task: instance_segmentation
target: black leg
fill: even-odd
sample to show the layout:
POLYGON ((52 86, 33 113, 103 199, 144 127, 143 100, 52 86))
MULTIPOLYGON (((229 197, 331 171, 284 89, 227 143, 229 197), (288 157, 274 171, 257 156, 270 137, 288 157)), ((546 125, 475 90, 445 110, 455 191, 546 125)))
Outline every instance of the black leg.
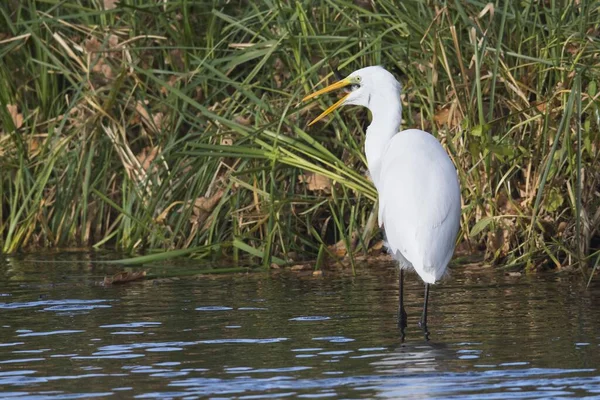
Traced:
POLYGON ((403 300, 403 289, 404 273, 402 269, 400 270, 399 287, 399 297, 398 320, 398 327, 401 332, 401 338, 404 339, 405 335, 405 329, 407 325, 407 315, 404 307, 403 300))
POLYGON ((430 285, 426 282, 425 287, 424 302, 423 311, 419 325, 423 330, 425 336, 425 340, 429 340, 429 333, 427 327, 427 309, 428 305, 429 289, 430 285))

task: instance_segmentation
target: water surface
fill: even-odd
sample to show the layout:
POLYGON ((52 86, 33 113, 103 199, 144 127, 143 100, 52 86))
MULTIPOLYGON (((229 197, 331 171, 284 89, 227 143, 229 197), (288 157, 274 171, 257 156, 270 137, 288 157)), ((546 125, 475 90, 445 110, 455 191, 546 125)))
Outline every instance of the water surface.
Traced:
POLYGON ((511 277, 489 269, 456 267, 449 279, 431 290, 429 325, 432 339, 426 343, 417 326, 424 288, 416 276, 407 276, 408 328, 406 341, 401 343, 396 326, 397 272, 391 265, 358 267, 356 276, 342 272, 314 276, 289 272, 277 272, 164 279, 103 287, 96 283, 117 270, 81 256, 31 256, 0 260, 0 397, 45 399, 106 398, 213 398, 217 399, 294 398, 353 398, 520 399, 586 397, 600 399, 600 286, 596 283, 587 292, 577 276, 555 275, 511 277))

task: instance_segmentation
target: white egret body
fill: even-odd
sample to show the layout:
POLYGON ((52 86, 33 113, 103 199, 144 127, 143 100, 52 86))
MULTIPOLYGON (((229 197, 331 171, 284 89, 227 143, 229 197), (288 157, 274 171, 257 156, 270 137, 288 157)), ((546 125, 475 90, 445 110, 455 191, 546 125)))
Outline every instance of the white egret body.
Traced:
POLYGON ((460 220, 460 188, 455 167, 441 144, 429 133, 416 129, 400 131, 401 115, 400 85, 393 75, 381 67, 373 66, 355 71, 346 78, 306 97, 306 100, 335 89, 350 86, 351 91, 311 122, 312 124, 342 105, 351 104, 367 107, 372 112, 372 122, 366 132, 365 150, 369 172, 379 194, 379 223, 384 229, 388 248, 401 266, 399 324, 403 332, 406 325, 406 315, 403 305, 403 269, 414 269, 426 284, 425 301, 421 324, 427 336, 426 323, 427 303, 429 284, 433 284, 442 277, 453 254, 460 220))

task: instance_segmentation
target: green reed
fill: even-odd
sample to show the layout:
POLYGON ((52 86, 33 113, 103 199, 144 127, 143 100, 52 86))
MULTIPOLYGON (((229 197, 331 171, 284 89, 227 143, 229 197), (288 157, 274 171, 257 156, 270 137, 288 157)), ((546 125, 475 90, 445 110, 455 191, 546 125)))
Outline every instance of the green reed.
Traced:
POLYGON ((587 275, 598 265, 600 213, 598 194, 599 95, 600 7, 592 2, 529 2, 513 3, 390 1, 365 2, 299 1, 218 2, 214 1, 39 1, 27 0, 0 4, 0 251, 7 253, 39 247, 98 247, 165 256, 182 250, 199 258, 237 260, 250 256, 263 265, 318 258, 334 253, 334 243, 364 254, 379 238, 373 211, 377 194, 366 174, 363 150, 367 111, 349 107, 308 129, 307 122, 335 99, 326 96, 308 105, 298 103, 305 94, 334 80, 333 67, 345 74, 367 65, 382 64, 398 76, 403 85, 404 126, 430 130, 449 151, 459 170, 464 205, 459 249, 484 252, 488 261, 530 269, 576 267, 587 275))

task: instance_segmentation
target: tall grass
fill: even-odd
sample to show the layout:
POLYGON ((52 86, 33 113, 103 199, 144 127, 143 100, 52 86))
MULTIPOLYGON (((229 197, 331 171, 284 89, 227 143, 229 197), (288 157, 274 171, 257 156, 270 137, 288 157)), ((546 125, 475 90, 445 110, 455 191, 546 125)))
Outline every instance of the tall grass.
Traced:
POLYGON ((174 1, 108 0, 64 2, 27 0, 3 2, 0 6, 0 250, 7 253, 34 247, 87 246, 117 248, 127 251, 188 249, 198 257, 254 257, 265 265, 321 256, 335 243, 364 252, 376 240, 375 189, 365 175, 364 130, 369 118, 365 110, 348 108, 309 130, 306 123, 334 99, 327 97, 307 106, 298 104, 303 95, 333 80, 335 66, 344 74, 367 65, 382 64, 396 74, 403 83, 404 126, 430 130, 448 149, 459 170, 464 205, 460 247, 484 252, 489 261, 532 269, 548 266, 580 268, 585 274, 597 266, 600 255, 597 244, 600 224, 598 153, 600 119, 599 100, 600 4, 582 1, 546 1, 484 3, 473 0, 442 2, 404 1, 351 2, 329 1, 174 1))

